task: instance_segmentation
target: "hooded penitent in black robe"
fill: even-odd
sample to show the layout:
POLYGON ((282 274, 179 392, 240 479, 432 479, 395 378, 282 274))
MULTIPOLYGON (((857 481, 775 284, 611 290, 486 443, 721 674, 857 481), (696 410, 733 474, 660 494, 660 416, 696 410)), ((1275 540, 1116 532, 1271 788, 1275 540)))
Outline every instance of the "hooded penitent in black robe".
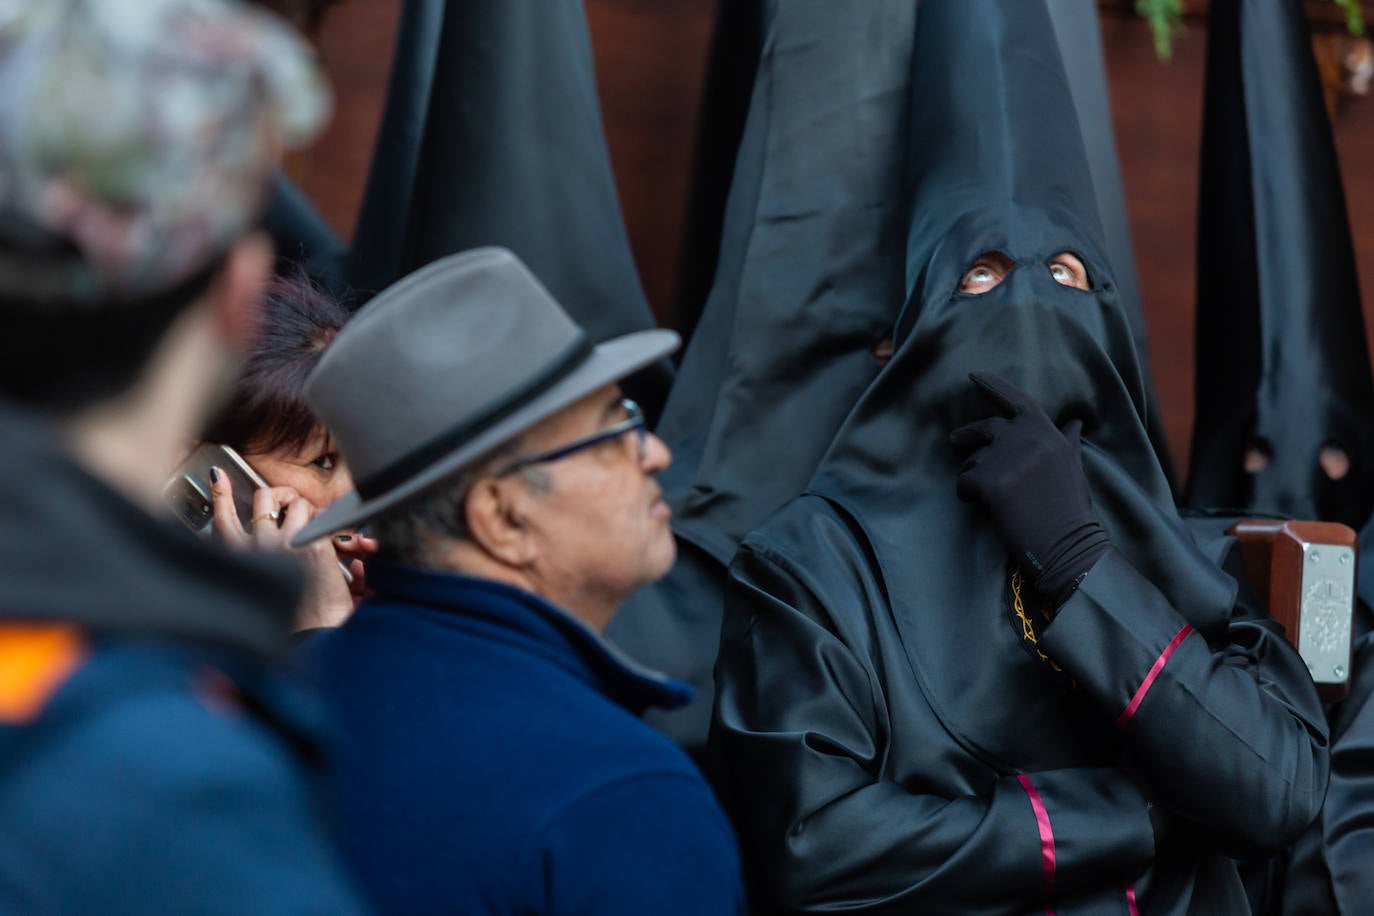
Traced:
MULTIPOLYGON (((923 143, 906 129, 915 6, 905 0, 847 4, 809 0, 780 6, 755 0, 723 0, 718 16, 741 33, 717 41, 729 56, 717 79, 739 78, 754 24, 762 23, 768 36, 734 173, 711 297, 690 343, 658 431, 674 452, 674 464, 662 477, 679 536, 680 560, 665 582, 634 595, 608 631, 631 655, 694 685, 699 697, 684 709, 653 715, 655 723, 695 754, 706 738, 726 566, 743 536, 804 489, 844 417, 881 366, 872 353, 877 340, 889 337, 904 298, 902 271, 907 200, 901 193, 907 142, 923 143)), ((1052 0, 1058 40, 1072 62, 1070 81, 1085 139, 1099 209, 1108 225, 1111 259, 1131 258, 1095 8, 1090 0, 1052 0)), ((1123 294, 1138 354, 1146 346, 1132 264, 1123 294)), ((694 240, 703 259, 708 233, 694 240)), ((1147 403, 1157 400, 1146 376, 1147 403)))
POLYGON ((1209 8, 1207 85, 1198 232, 1198 273, 1196 415, 1186 498, 1189 505, 1206 508, 1224 506, 1343 522, 1359 531, 1374 508, 1374 396, 1355 262, 1337 156, 1302 3, 1297 0, 1216 0, 1209 8), (1349 456, 1349 472, 1340 480, 1330 480, 1318 461, 1326 445, 1338 446, 1349 456), (1246 471, 1246 452, 1251 449, 1269 465, 1256 473, 1246 471))
POLYGON ((862 3, 794 0, 768 5, 765 42, 731 186, 715 278, 708 303, 683 357, 658 433, 673 450, 674 462, 661 476, 680 546, 678 563, 665 581, 633 596, 606 631, 630 656, 697 687, 698 699, 686 708, 651 720, 691 752, 704 746, 709 718, 725 570, 741 538, 804 488, 844 416, 881 367, 873 348, 890 334, 904 297, 901 276, 905 203, 900 193, 906 136, 905 113, 916 5, 907 0, 866 0, 862 3))
MULTIPOLYGON (((594 340, 601 340, 655 326, 632 257, 616 193, 600 115, 588 27, 582 0, 515 2, 508 0, 405 0, 386 107, 354 243, 351 283, 360 290, 377 290, 445 255, 483 245, 501 245, 515 251, 594 340)), ((651 418, 659 414, 671 380, 671 368, 666 359, 624 385, 651 418)))
POLYGON ((854 408, 805 493, 745 540, 730 569, 709 755, 723 801, 737 824, 753 898, 765 912, 1000 913, 1244 914, 1248 905, 1230 854, 1283 847, 1313 819, 1325 790, 1328 768, 1322 710, 1302 662, 1269 618, 1238 601, 1232 542, 1196 542, 1180 520, 1145 430, 1143 379, 1103 249, 1079 132, 1043 0, 929 0, 921 5, 914 58, 912 175, 916 176, 906 270, 911 299, 897 328, 897 354, 854 408), (958 500, 952 431, 987 414, 966 377, 972 369, 999 373, 1031 395, 1056 423, 1082 422, 1083 467, 1096 515, 1113 543, 1047 627, 1028 587, 1018 593, 1009 556, 984 510, 958 500), (1017 265, 1001 285, 977 297, 957 292, 967 266, 987 251, 1001 251, 1017 265), (1081 257, 1093 282, 1089 292, 1060 286, 1047 261, 1065 250, 1081 257))

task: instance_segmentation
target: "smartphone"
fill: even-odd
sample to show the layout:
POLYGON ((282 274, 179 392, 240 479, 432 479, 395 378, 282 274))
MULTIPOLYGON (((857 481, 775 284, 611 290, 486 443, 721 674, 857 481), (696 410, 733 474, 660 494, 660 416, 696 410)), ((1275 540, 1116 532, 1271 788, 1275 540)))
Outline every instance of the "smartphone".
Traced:
MULTIPOLYGON (((196 448, 178 468, 163 489, 164 499, 179 519, 195 532, 204 536, 210 536, 213 520, 213 500, 211 487, 210 468, 215 467, 228 476, 238 517, 245 530, 250 530, 252 522, 254 492, 269 486, 235 450, 227 445, 204 443, 196 448)), ((343 563, 339 561, 338 565, 347 583, 353 583, 353 575, 343 563)))
POLYGON ((211 467, 217 467, 228 476, 238 517, 246 530, 250 528, 253 514, 253 501, 255 490, 269 486, 234 449, 225 445, 205 443, 195 449, 175 472, 163 490, 164 499, 182 522, 198 533, 208 535, 212 524, 213 512, 210 472, 211 467))

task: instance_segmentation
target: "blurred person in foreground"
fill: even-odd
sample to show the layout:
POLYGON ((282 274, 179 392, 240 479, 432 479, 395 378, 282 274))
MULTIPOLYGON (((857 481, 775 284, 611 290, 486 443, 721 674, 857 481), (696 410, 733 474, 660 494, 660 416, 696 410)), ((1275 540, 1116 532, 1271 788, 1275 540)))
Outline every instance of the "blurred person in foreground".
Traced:
MULTIPOLYGON (((267 289, 258 332, 228 401, 211 422, 202 440, 232 447, 270 486, 255 496, 255 521, 245 529, 235 510, 232 485, 227 475, 212 484, 215 531, 228 545, 281 550, 315 513, 352 489, 352 479, 328 429, 314 415, 304 400, 305 381, 350 315, 344 305, 314 284, 303 271, 274 278, 267 289)), ((350 614, 365 590, 365 561, 376 549, 376 541, 350 528, 295 552, 308 576, 297 620, 299 630, 338 625, 350 614)))
POLYGON ((728 914, 738 912, 743 898, 733 835, 706 782, 682 751, 637 718, 646 708, 686 703, 691 689, 630 663, 600 635, 629 593, 664 576, 674 561, 675 547, 656 474, 669 465, 671 455, 618 386, 622 378, 668 355, 679 343, 672 331, 641 331, 594 345, 510 251, 487 248, 445 258, 390 287, 359 313, 332 344, 307 384, 307 399, 336 437, 358 486, 306 526, 298 544, 368 520, 381 548, 368 570, 372 594, 342 627, 315 635, 304 650, 345 733, 339 761, 348 859, 373 902, 385 913, 728 914))
POLYGON ((312 62, 284 24, 223 0, 22 0, 0 8, 0 437, 0 761, 0 911, 8 913, 361 913, 326 837, 313 780, 320 765, 316 710, 273 666, 287 649, 300 578, 288 563, 229 553, 159 516, 167 471, 221 400, 253 332, 273 252, 253 227, 282 145, 307 141, 327 114, 327 99, 312 62))

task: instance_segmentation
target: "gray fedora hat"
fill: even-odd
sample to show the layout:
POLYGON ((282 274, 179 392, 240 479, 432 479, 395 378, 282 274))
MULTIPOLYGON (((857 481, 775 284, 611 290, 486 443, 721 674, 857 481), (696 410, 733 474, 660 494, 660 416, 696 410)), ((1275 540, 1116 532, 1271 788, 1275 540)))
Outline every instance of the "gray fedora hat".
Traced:
POLYGON ((594 345, 513 252, 500 248, 482 248, 447 257, 397 282, 374 298, 340 331, 306 382, 305 397, 322 423, 332 432, 357 487, 324 510, 292 540, 296 546, 363 522, 406 500, 579 399, 654 362, 679 347, 679 335, 669 330, 642 331, 594 345))

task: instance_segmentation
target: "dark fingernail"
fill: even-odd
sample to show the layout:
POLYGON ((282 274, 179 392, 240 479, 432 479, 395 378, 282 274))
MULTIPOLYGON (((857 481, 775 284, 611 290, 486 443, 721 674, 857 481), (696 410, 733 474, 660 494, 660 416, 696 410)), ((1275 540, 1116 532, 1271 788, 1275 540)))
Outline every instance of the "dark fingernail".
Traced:
POLYGON ((213 484, 218 484, 220 480, 220 470, 216 467, 212 466, 210 470, 210 476, 213 484))

